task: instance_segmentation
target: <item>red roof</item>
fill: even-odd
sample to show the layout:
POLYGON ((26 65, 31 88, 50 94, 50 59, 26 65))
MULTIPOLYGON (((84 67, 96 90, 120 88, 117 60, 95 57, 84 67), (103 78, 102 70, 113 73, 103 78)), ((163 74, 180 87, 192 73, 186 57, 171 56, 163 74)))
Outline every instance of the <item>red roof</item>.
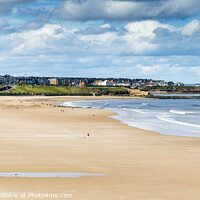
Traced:
POLYGON ((82 85, 86 85, 83 81, 81 84, 82 85))

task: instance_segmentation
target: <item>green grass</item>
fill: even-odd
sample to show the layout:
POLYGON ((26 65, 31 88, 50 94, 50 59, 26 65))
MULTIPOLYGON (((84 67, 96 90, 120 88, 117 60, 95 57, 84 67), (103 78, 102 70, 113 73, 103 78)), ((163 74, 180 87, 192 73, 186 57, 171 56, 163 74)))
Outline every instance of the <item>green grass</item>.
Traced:
POLYGON ((94 95, 92 94, 99 95, 127 95, 128 93, 125 88, 109 87, 80 87, 60 86, 39 86, 25 85, 21 85, 23 86, 18 86, 12 89, 6 91, 0 92, 0 95, 45 95, 94 95))

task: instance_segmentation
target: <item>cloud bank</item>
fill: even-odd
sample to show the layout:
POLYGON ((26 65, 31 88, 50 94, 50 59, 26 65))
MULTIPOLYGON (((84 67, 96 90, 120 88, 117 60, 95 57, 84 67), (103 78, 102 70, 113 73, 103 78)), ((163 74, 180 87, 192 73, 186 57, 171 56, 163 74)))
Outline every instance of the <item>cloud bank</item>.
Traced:
POLYGON ((15 6, 23 4, 29 4, 37 1, 35 0, 0 0, 0 14, 6 14, 12 12, 12 10, 15 6))
MULTIPOLYGON (((25 28, 13 27, 17 31, 5 32, 0 35, 0 41, 1 45, 0 52, 0 58, 1 66, 7 67, 6 70, 17 71, 19 74, 24 72, 32 74, 56 75, 56 73, 68 76, 77 76, 77 74, 84 76, 108 76, 112 74, 112 76, 137 77, 150 77, 158 79, 174 80, 181 76, 188 78, 187 74, 192 74, 192 80, 198 80, 200 71, 198 64, 200 60, 199 56, 200 50, 199 42, 200 38, 200 21, 194 20, 184 26, 179 28, 153 20, 149 20, 129 23, 123 27, 119 28, 114 27, 110 24, 106 24, 96 27, 88 27, 81 29, 69 29, 65 26, 59 23, 40 24, 39 20, 33 22, 41 25, 21 25, 25 28)), ((2 24, 2 30, 9 29, 5 22, 0 19, 0 24, 2 24)))
POLYGON ((119 21, 134 21, 150 19, 184 19, 195 16, 200 12, 200 0, 151 0, 147 1, 147 0, 142 1, 130 0, 81 0, 77 1, 71 0, 67 0, 62 2, 61 2, 55 10, 54 13, 56 17, 63 20, 80 21, 98 20, 119 21))
POLYGON ((0 0, 0 73, 4 74, 8 73, 18 75, 28 74, 31 75, 42 75, 83 76, 97 77, 102 76, 107 77, 111 76, 120 77, 138 77, 190 82, 199 82, 200 66, 200 44, 200 21, 197 19, 200 12, 200 1, 194 0, 82 0, 0 0), (188 19, 182 25, 176 26, 168 25, 172 18, 176 23, 176 19, 188 19))

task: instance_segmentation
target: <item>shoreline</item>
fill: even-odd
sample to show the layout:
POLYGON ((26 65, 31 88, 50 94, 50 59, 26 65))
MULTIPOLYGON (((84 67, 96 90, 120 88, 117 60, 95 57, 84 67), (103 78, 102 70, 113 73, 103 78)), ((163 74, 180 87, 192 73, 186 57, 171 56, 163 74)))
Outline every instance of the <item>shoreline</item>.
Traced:
MULTIPOLYGON (((44 102, 39 106, 44 106, 45 102, 48 107, 53 106, 60 108, 73 108, 97 110, 107 111, 108 110, 103 109, 89 108, 65 106, 60 106, 55 103, 61 102, 65 102, 84 101, 102 100, 121 99, 152 99, 150 98, 137 97, 123 96, 124 97, 118 96, 33 96, 21 96, 13 96, 10 98, 7 96, 5 96, 5 98, 3 101, 7 100, 12 101, 13 99, 16 100, 16 98, 21 101, 25 100, 27 102, 44 102), (48 105, 47 103, 48 101, 48 105)), ((129 124, 123 122, 119 119, 112 118, 112 116, 119 116, 119 114, 111 110, 108 111, 113 114, 106 116, 106 117, 116 121, 121 124, 123 124, 129 127, 133 127, 132 128, 141 130, 156 134, 163 135, 163 136, 182 137, 187 138, 200 139, 199 137, 186 136, 165 134, 159 133, 159 132, 146 129, 144 129, 129 125, 129 124)), ((0 98, 0 107, 2 106, 1 103, 1 95, 0 98)), ((27 103, 28 106, 30 106, 30 105, 31 104, 27 103)), ((14 104, 10 106, 15 106, 15 104, 14 104)), ((19 103, 18 106, 21 106, 19 103)), ((33 105, 31 106, 36 106, 37 105, 33 105)), ((24 103, 23 101, 23 105, 24 107, 24 103)))
POLYGON ((127 99, 200 99, 200 98, 199 94, 195 96, 195 94, 191 93, 190 94, 192 96, 186 96, 184 95, 189 95, 189 92, 188 94, 183 93, 181 97, 181 93, 172 93, 172 95, 169 94, 169 96, 165 95, 156 95, 152 94, 144 96, 140 95, 141 96, 123 95, 120 96, 116 95, 95 95, 97 96, 89 95, 62 95, 60 96, 56 94, 54 95, 43 95, 45 96, 39 95, 34 95, 34 96, 30 94, 31 95, 17 95, 19 94, 13 95, 8 95, 0 94, 0 97, 11 97, 15 98, 18 97, 25 98, 23 97, 32 98, 42 98, 40 97, 47 98, 54 98, 58 97, 63 98, 70 98, 68 97, 77 98, 77 97, 84 98, 94 98, 92 97, 99 98, 106 98, 110 99, 114 98, 119 99, 117 98, 124 99, 122 98, 127 99))
MULTIPOLYGON (((108 110, 103 109, 89 108, 65 106, 60 106, 56 104, 59 102, 65 102, 84 101, 102 100, 121 99, 148 99, 150 100, 152 98, 135 97, 125 96, 121 97, 123 96, 33 96, 22 96, 22 99, 21 96, 13 96, 10 98, 7 96, 4 97, 6 98, 2 101, 5 101, 5 99, 10 101, 14 100, 12 99, 13 97, 15 101, 17 97, 20 101, 22 100, 24 105, 24 100, 27 102, 44 102, 39 106, 44 106, 44 104, 48 105, 48 107, 53 106, 60 108, 73 108, 97 110, 107 111, 108 110)), ((199 137, 186 136, 165 134, 159 133, 159 132, 146 129, 144 129, 129 125, 129 124, 123 122, 119 119, 112 118, 112 116, 119 116, 119 114, 111 110, 108 111, 113 114, 106 116, 106 117, 114 120, 121 124, 123 124, 129 127, 133 127, 132 128, 141 130, 157 134, 167 136, 178 137, 191 138, 196 139, 200 139, 199 137)), ((2 106, 1 103, 1 95, 0 98, 0 107, 2 106)), ((30 105, 31 104, 27 103, 28 106, 30 106, 30 105)), ((36 106, 37 105, 33 105, 31 106, 36 106)), ((20 106, 20 105, 21 104, 17 105, 20 106)))
MULTIPOLYGON (((115 115, 115 112, 97 109, 67 108, 62 108, 66 112, 61 112, 61 107, 48 106, 56 100, 61 98, 40 98, 47 101, 39 102, 33 101, 29 98, 0 98, 0 104, 9 106, 7 107, 0 106, 1 115, 0 126, 1 130, 0 135, 0 157, 1 161, 0 172, 77 172, 97 174, 108 174, 111 176, 98 177, 66 178, 67 179, 53 178, 0 178, 0 192, 10 192, 71 193, 73 194, 73 199, 81 200, 124 199, 142 199, 146 200, 161 199, 198 199, 200 195, 200 160, 198 159, 200 154, 199 139, 186 137, 162 135, 158 133, 131 127, 107 116, 115 115), (90 132, 90 138, 86 136, 90 132)), ((74 100, 79 100, 84 98, 74 98, 74 100)), ((67 100, 71 101, 73 99, 66 97, 67 100)), ((31 99, 36 100, 38 97, 31 99)))
MULTIPOLYGON (((194 138, 200 139, 200 136, 196 136, 196 138, 195 136, 179 135, 180 134, 174 135, 172 134, 162 133, 158 131, 147 129, 146 129, 132 125, 131 125, 127 123, 122 121, 122 119, 117 119, 114 117, 113 116, 119 116, 120 118, 120 114, 116 112, 111 109, 108 109, 109 111, 113 112, 113 115, 111 116, 107 116, 107 117, 111 117, 112 119, 116 120, 120 123, 124 124, 130 127, 137 128, 145 131, 149 131, 157 133, 161 135, 175 136, 182 137, 190 138, 194 138)), ((60 107, 78 108, 87 109, 100 109, 100 108, 87 107, 75 106, 69 106, 71 105, 66 106, 62 105, 57 105, 60 107)), ((75 101, 66 101, 69 103, 70 103, 75 101)), ((106 111, 107 109, 104 109, 102 107, 101 110, 105 110, 106 111)), ((98 100, 105 100, 103 99, 95 99, 98 100)), ((65 103, 64 101, 61 103, 65 103)), ((82 101, 86 101, 86 100, 84 100, 82 101)), ((90 100, 87 100, 87 102, 88 101, 90 100)), ((121 99, 120 97, 119 99, 121 99)), ((80 100, 79 102, 81 102, 80 100)))

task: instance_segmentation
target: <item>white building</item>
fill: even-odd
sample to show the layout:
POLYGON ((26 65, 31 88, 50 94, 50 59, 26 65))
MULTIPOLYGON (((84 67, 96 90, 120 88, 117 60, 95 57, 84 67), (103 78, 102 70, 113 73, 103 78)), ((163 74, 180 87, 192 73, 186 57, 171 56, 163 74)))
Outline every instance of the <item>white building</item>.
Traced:
POLYGON ((121 82, 114 84, 119 87, 130 87, 131 86, 130 82, 121 82))
POLYGON ((154 85, 159 86, 168 86, 168 82, 166 82, 162 80, 157 80, 159 81, 154 81, 154 85))
POLYGON ((111 86, 109 87, 115 86, 115 83, 112 81, 104 80, 106 81, 98 81, 98 85, 101 86, 109 86, 107 87, 111 86))

